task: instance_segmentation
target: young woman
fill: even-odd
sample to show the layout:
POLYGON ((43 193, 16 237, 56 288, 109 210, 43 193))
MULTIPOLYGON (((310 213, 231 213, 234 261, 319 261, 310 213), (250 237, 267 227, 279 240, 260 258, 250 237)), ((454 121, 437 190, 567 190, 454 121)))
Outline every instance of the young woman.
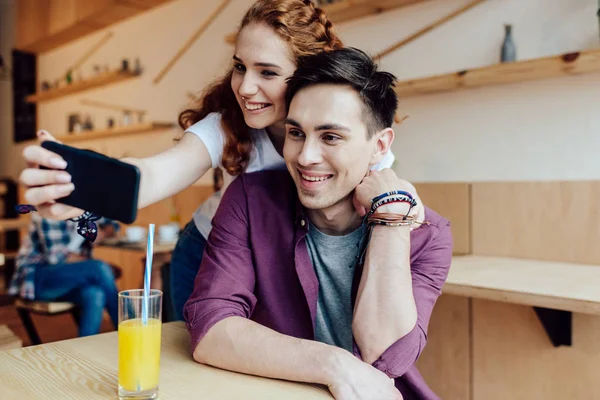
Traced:
MULTIPOLYGON (((138 207, 141 208, 175 194, 191 185, 212 167, 222 167, 224 171, 224 186, 194 213, 193 220, 186 225, 174 251, 171 266, 171 287, 176 315, 181 320, 183 307, 193 289, 195 277, 200 265, 213 216, 220 200, 220 194, 239 173, 286 167, 281 155, 285 136, 284 121, 286 114, 285 100, 286 80, 294 71, 299 57, 342 48, 342 42, 334 33, 332 24, 321 9, 315 8, 310 0, 258 0, 247 12, 242 21, 238 32, 232 68, 225 76, 207 89, 197 107, 186 110, 180 114, 179 121, 186 134, 173 148, 149 158, 123 160, 139 167, 142 175, 138 207)), ((25 193, 26 202, 35 205, 41 214, 53 218, 64 219, 79 216, 83 211, 54 202, 58 198, 66 196, 74 189, 66 172, 28 168, 21 174, 21 183, 31 187, 25 193)), ((53 168, 65 168, 64 162, 57 155, 37 146, 25 148, 24 155, 32 167, 42 165, 53 168)), ((380 167, 391 167, 393 156, 390 152, 380 167)), ((53 139, 47 132, 40 132, 40 139, 53 139)))

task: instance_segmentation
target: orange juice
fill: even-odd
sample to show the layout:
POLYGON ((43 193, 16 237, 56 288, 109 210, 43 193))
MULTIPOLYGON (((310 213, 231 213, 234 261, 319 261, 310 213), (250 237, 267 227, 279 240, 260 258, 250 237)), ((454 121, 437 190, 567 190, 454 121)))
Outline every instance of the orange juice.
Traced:
POLYGON ((143 324, 141 317, 121 322, 118 327, 119 365, 119 386, 128 391, 138 391, 149 390, 158 386, 159 380, 160 348, 161 342, 161 329, 162 325, 161 320, 149 318, 147 324, 143 324))

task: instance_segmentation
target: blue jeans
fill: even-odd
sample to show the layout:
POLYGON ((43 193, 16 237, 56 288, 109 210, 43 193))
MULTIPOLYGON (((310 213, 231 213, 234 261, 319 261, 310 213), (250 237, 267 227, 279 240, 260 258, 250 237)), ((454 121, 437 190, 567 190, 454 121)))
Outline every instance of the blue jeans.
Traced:
POLYGON ((206 240, 200 233, 192 219, 185 227, 178 240, 172 255, 170 269, 171 298, 175 311, 175 317, 179 320, 183 320, 183 309, 194 288, 194 281, 200 267, 206 245, 206 240))
POLYGON ((92 259, 79 262, 37 266, 35 273, 35 300, 46 301, 65 301, 75 303, 80 309, 79 336, 86 336, 99 333, 103 315, 103 309, 107 310, 116 329, 118 325, 118 294, 112 269, 108 264, 99 260, 92 259))

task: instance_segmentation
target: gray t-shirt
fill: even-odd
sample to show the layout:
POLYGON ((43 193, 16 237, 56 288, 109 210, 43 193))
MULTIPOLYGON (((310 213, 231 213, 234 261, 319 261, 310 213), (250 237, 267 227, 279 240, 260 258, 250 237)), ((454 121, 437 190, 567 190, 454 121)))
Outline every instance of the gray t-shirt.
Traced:
POLYGON ((352 322, 353 312, 351 298, 351 293, 356 260, 359 249, 359 245, 365 231, 364 225, 349 234, 342 236, 329 236, 319 231, 314 225, 310 224, 308 234, 306 238, 308 251, 319 282, 319 288, 315 327, 315 337, 317 341, 340 347, 352 352, 352 322))

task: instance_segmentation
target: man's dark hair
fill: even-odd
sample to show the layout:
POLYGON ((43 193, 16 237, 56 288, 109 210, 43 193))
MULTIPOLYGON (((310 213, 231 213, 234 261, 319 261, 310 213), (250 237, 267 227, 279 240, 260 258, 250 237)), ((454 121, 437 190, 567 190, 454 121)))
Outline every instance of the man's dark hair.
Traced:
POLYGON ((312 85, 323 84, 333 84, 351 86, 358 93, 364 104, 364 120, 367 126, 369 138, 378 131, 392 126, 398 103, 398 99, 394 89, 396 77, 390 73, 379 71, 377 65, 371 57, 359 49, 348 47, 340 49, 300 58, 298 67, 292 76, 287 80, 286 105, 288 111, 292 100, 297 92, 312 85))

